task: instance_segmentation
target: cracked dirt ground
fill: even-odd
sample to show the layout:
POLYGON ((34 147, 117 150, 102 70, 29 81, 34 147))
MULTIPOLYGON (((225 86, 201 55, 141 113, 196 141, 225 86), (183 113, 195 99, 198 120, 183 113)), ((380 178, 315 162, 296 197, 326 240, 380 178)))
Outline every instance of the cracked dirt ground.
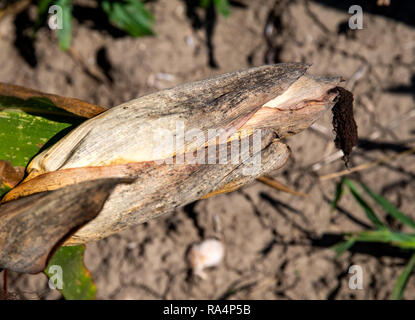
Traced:
MULTIPOLYGON (((385 155, 395 155, 404 147, 414 147, 415 129, 414 122, 415 30, 410 18, 415 12, 409 1, 402 1, 387 8, 378 8, 375 1, 370 1, 364 14, 364 29, 352 31, 347 28, 349 1, 245 1, 246 6, 232 6, 230 18, 218 17, 213 36, 211 53, 218 68, 210 67, 205 27, 197 28, 197 16, 189 13, 183 0, 158 0, 149 5, 155 15, 157 36, 144 38, 115 37, 85 18, 75 20, 73 54, 61 52, 56 44, 54 35, 42 28, 32 48, 24 39, 24 22, 33 15, 33 6, 18 16, 0 20, 0 80, 58 94, 80 98, 93 103, 113 106, 143 94, 174 85, 241 68, 275 62, 300 61, 312 63, 311 73, 341 75, 347 80, 345 86, 355 94, 355 113, 361 141, 351 158, 352 167, 385 155)), ((385 299, 389 297, 395 282, 409 257, 407 253, 380 246, 359 245, 336 260, 329 247, 340 240, 342 232, 363 230, 371 224, 348 193, 335 211, 330 213, 330 205, 338 179, 319 181, 319 176, 344 169, 343 162, 339 160, 317 167, 324 157, 335 152, 329 113, 317 126, 289 139, 292 157, 284 168, 273 174, 277 179, 292 188, 308 194, 306 198, 279 192, 258 182, 231 193, 192 203, 173 213, 87 246, 85 262, 97 284, 99 298, 113 299, 385 299), (225 243, 226 257, 219 267, 209 270, 207 280, 193 279, 190 274, 184 255, 191 244, 209 237, 217 237, 225 243), (363 268, 363 290, 351 290, 348 286, 349 279, 348 268, 355 263, 363 268)), ((352 176, 363 181, 414 218, 415 168, 414 156, 405 156, 367 170, 361 171, 352 176)), ((45 276, 11 274, 9 288, 23 298, 40 299, 55 299, 61 296, 48 288, 45 276)), ((409 281, 404 298, 415 299, 415 276, 409 281)), ((88 5, 88 1, 77 1, 81 5, 88 5)))

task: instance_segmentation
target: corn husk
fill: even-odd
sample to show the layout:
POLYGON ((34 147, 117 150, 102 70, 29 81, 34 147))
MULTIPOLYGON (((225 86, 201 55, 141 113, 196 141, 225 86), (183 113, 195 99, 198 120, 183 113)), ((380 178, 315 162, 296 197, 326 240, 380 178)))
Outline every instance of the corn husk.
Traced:
POLYGON ((54 145, 34 158, 27 168, 28 177, 4 197, 3 202, 8 202, 46 191, 50 191, 96 179, 109 178, 130 178, 135 182, 118 184, 111 193, 97 216, 79 229, 64 242, 68 245, 79 244, 101 239, 131 226, 145 222, 203 197, 234 190, 273 170, 277 169, 284 165, 290 154, 289 148, 281 139, 289 135, 293 135, 307 128, 334 105, 337 94, 335 87, 340 83, 340 77, 314 77, 306 74, 308 65, 300 63, 285 63, 242 70, 156 92, 125 103, 110 109, 86 121, 54 145), (213 146, 218 147, 213 157, 219 162, 221 147, 229 152, 233 142, 243 143, 255 139, 255 131, 260 138, 260 144, 241 150, 239 163, 214 164, 210 163, 182 163, 178 160, 188 154, 193 154, 213 146), (156 131, 163 130, 174 133, 175 141, 184 140, 181 131, 177 131, 178 122, 187 130, 196 128, 208 138, 202 142, 196 139, 186 141, 172 150, 168 148, 159 148, 159 141, 153 139, 156 131), (252 171, 254 155, 260 155, 260 170, 252 171), (208 132, 214 129, 223 129, 210 138, 208 132))

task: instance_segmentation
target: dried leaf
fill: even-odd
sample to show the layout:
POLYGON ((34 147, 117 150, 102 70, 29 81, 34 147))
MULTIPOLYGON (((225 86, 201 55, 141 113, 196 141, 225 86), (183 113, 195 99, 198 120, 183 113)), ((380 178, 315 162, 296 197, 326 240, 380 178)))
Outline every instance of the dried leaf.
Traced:
POLYGON ((0 161, 0 184, 2 183, 11 188, 15 187, 23 178, 24 176, 24 167, 18 166, 14 167, 9 161, 1 160, 0 161))
POLYGON ((303 193, 292 189, 280 182, 276 180, 271 177, 267 176, 264 176, 257 179, 257 180, 277 190, 278 190, 295 195, 303 197, 306 197, 307 195, 303 193))
POLYGON ((27 168, 29 174, 25 181, 7 194, 3 201, 7 201, 38 192, 55 189, 97 177, 128 177, 136 179, 131 185, 118 185, 108 198, 99 216, 80 228, 65 244, 78 244, 103 238, 126 228, 149 220, 207 195, 226 190, 233 190, 283 165, 289 157, 289 149, 279 138, 298 133, 308 127, 334 105, 337 94, 333 89, 340 81, 339 77, 315 77, 305 74, 308 65, 298 62, 258 67, 226 74, 160 91, 122 104, 86 121, 57 143, 34 158, 27 168), (154 155, 154 148, 160 145, 160 140, 154 140, 155 131, 161 129, 172 132, 175 140, 182 139, 186 142, 174 150, 161 149, 161 153, 154 155), (220 157, 218 149, 224 148, 229 158, 231 146, 235 142, 248 144, 250 148, 240 151, 240 161, 218 165, 220 157), (205 152, 211 146, 217 147, 215 162, 206 161, 194 164, 186 163, 180 164, 180 157, 205 152), (178 122, 187 130, 197 128, 208 140, 184 140, 184 134, 175 130, 178 122), (260 155, 260 168, 252 174, 243 173, 252 166, 249 160, 260 155), (255 150, 250 142, 256 129, 260 129, 260 144, 255 150), (207 135, 211 129, 224 129, 213 136, 207 135))
POLYGON ((48 256, 55 246, 77 228, 95 217, 100 211, 105 201, 115 186, 127 180, 115 179, 100 179, 73 185, 50 192, 40 193, 1 205, 0 210, 0 268, 21 272, 36 273, 42 271, 45 267, 48 256))
POLYGON ((107 110, 107 108, 82 101, 78 99, 59 96, 57 95, 45 93, 31 89, 20 86, 9 84, 4 83, 0 83, 0 97, 10 97, 19 98, 25 100, 36 98, 45 98, 49 100, 58 107, 78 116, 86 118, 91 118, 107 110))
MULTIPOLYGON (((154 150, 158 147, 159 141, 154 141, 155 133, 162 129, 171 132, 176 132, 176 125, 181 122, 186 129, 196 128, 206 135, 209 129, 222 128, 227 136, 245 130, 260 128, 272 128, 280 138, 287 135, 291 135, 301 131, 308 127, 332 105, 331 98, 338 94, 326 98, 327 92, 338 82, 339 78, 314 80, 310 77, 302 77, 308 65, 291 63, 260 67, 227 74, 161 91, 133 100, 111 109, 99 116, 85 122, 47 151, 36 157, 27 168, 31 178, 41 173, 75 167, 100 166, 165 159, 181 153, 192 152, 206 145, 205 141, 186 141, 180 149, 172 151, 167 148, 155 156, 154 150), (302 83, 297 86, 292 86, 292 90, 286 89, 298 80, 302 83), (278 100, 286 90, 289 95, 278 100), (265 106, 269 102, 273 102, 273 106, 265 106)), ((210 139, 207 144, 216 144, 216 136, 210 139)), ((184 137, 176 133, 175 138, 180 139, 184 137)))

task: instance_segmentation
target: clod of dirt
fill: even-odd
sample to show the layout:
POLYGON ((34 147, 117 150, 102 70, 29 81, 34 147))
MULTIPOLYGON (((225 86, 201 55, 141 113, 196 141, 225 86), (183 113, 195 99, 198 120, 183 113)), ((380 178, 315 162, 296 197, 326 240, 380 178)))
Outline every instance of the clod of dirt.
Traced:
POLYGON ((335 105, 332 109, 333 117, 333 128, 336 135, 334 142, 336 147, 337 148, 342 150, 344 154, 343 159, 345 163, 346 167, 348 166, 349 158, 351 152, 354 146, 356 146, 358 142, 358 134, 356 122, 355 123, 353 112, 353 103, 354 99, 352 93, 341 87, 336 87, 335 90, 337 90, 339 93, 338 99, 335 105))
POLYGON ((20 300, 20 298, 18 294, 10 292, 4 293, 6 292, 0 292, 0 300, 20 300))

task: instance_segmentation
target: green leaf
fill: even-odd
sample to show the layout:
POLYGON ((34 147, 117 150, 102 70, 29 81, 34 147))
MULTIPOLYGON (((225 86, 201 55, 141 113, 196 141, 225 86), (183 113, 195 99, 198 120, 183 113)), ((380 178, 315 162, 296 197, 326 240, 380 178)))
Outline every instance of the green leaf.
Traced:
POLYGON ((399 221, 412 228, 415 229, 415 222, 409 217, 403 213, 385 198, 373 192, 368 186, 361 182, 360 184, 367 194, 375 201, 388 213, 393 217, 399 221))
POLYGON ((363 198, 356 186, 352 181, 346 178, 345 180, 344 178, 344 183, 348 186, 353 196, 364 211, 369 220, 378 228, 381 229, 386 229, 386 227, 376 215, 372 209, 363 198))
POLYGON ((400 232, 391 232, 390 239, 391 244, 398 247, 406 249, 415 249, 415 234, 408 234, 400 232))
POLYGON ((211 3, 212 0, 199 0, 199 6, 206 9, 211 3))
POLYGON ((49 140, 57 133, 71 125, 67 123, 58 123, 38 116, 34 116, 18 110, 7 109, 0 112, 0 159, 4 160, 8 160, 15 166, 21 166, 25 167, 30 160, 45 144, 49 140))
POLYGON ((38 8, 38 14, 43 14, 47 12, 50 5, 54 0, 39 0, 37 10, 38 8))
POLYGON ((392 233, 388 230, 370 230, 366 231, 363 231, 358 233, 356 237, 356 241, 365 242, 374 242, 387 243, 391 242, 393 238, 392 233))
POLYGON ((373 242, 388 243, 394 246, 407 249, 410 248, 415 248, 415 234, 409 234, 398 232, 394 232, 387 230, 370 230, 366 231, 359 232, 356 236, 356 241, 363 242, 373 242))
POLYGON ((413 254, 409 261, 407 265, 399 277, 394 287, 391 297, 392 300, 398 300, 402 299, 405 288, 411 274, 415 266, 415 254, 413 254))
POLYGON ((40 0, 38 3, 37 7, 38 15, 41 16, 42 16, 48 13, 48 10, 50 6, 54 0, 40 0))
POLYGON ((345 241, 341 242, 340 242, 330 248, 336 252, 336 256, 337 258, 340 257, 340 256, 354 245, 356 241, 356 238, 354 237, 351 238, 345 241))
POLYGON ((26 100, 13 97, 0 96, 0 160, 8 160, 15 166, 21 166, 25 167, 32 157, 36 155, 43 146, 53 137, 59 133, 75 124, 79 124, 83 120, 63 110, 56 107, 50 100, 43 98, 33 98, 26 100))
POLYGON ((212 1, 213 1, 213 4, 218 12, 224 16, 227 17, 230 15, 230 9, 229 0, 199 0, 198 5, 203 8, 206 9, 212 4, 212 1))
POLYGON ((228 17, 230 14, 229 1, 227 0, 214 0, 214 3, 216 8, 223 16, 228 17))
POLYGON ((57 29, 58 40, 60 48, 65 51, 69 49, 71 41, 72 25, 72 0, 40 0, 37 7, 38 12, 38 16, 33 28, 35 34, 39 29, 47 20, 50 6, 53 4, 59 6, 62 10, 62 29, 57 29))
MULTIPOLYGON (((67 246, 59 248, 53 256, 44 272, 52 281, 57 274, 55 266, 62 268, 62 275, 63 281, 61 290, 58 286, 58 288, 66 300, 90 300, 96 298, 96 286, 89 272, 84 265, 83 256, 85 249, 85 245, 80 245, 78 246, 67 246)), ((56 287, 59 283, 55 283, 56 287)))
POLYGON ((335 197, 330 206, 330 210, 331 212, 334 211, 338 204, 341 198, 344 193, 344 181, 343 179, 337 184, 336 189, 335 197))
POLYGON ((38 15, 36 20, 34 24, 34 30, 35 32, 39 29, 42 24, 44 24, 47 19, 48 11, 48 10, 50 6, 54 0, 40 0, 38 3, 37 7, 38 15))
POLYGON ((120 1, 104 0, 101 4, 103 9, 106 13, 110 21, 118 28, 125 31, 133 37, 138 37, 146 35, 152 35, 154 34, 153 30, 154 18, 152 14, 148 11, 141 1, 137 0, 126 0, 120 1))
POLYGON ((62 29, 58 29, 57 31, 59 43, 60 48, 65 51, 69 49, 71 43, 72 23, 72 5, 71 0, 57 0, 56 5, 60 6, 62 9, 62 29))

